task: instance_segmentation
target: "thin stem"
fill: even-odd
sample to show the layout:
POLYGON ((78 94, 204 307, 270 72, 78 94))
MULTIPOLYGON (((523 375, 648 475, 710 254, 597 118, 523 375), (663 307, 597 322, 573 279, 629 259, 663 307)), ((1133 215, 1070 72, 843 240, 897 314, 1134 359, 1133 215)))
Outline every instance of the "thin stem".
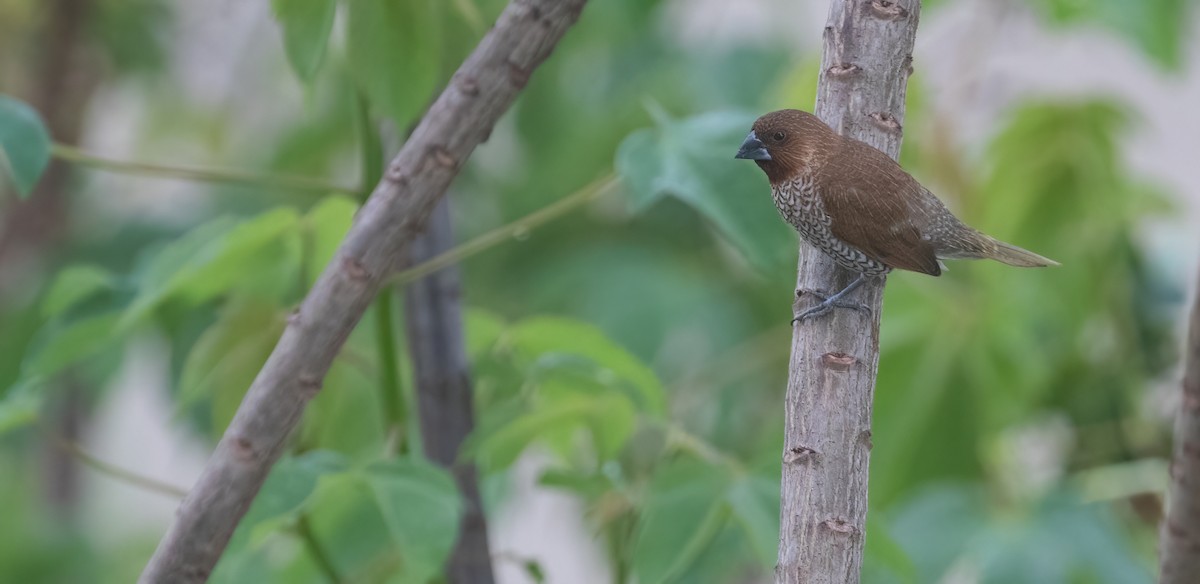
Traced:
POLYGON ((57 446, 75 458, 84 465, 106 476, 133 486, 182 500, 187 494, 186 489, 150 478, 101 460, 84 451, 78 444, 58 436, 52 437, 57 446))
POLYGON ((392 280, 393 284, 403 285, 460 262, 511 238, 523 236, 533 229, 560 217, 603 195, 618 184, 619 180, 612 174, 608 174, 570 195, 519 219, 478 236, 430 259, 400 272, 392 280))
POLYGON ((323 547, 313 531, 307 514, 301 513, 298 518, 296 525, 296 533, 300 536, 317 566, 332 584, 341 584, 343 581, 330 557, 323 547))
MULTIPOLYGON (((395 452, 404 453, 408 450, 403 428, 407 420, 407 409, 402 387, 393 313, 393 300, 395 293, 393 286, 385 286, 379 293, 375 301, 375 312, 376 347, 380 366, 380 388, 382 401, 384 405, 384 423, 389 435, 395 436, 395 452)), ((383 156, 381 139, 370 115, 369 105, 365 97, 360 92, 357 102, 356 112, 361 154, 361 177, 363 185, 375 185, 382 176, 383 156)), ((365 187, 359 195, 364 203, 369 196, 369 187, 365 187)))
POLYGON ((53 144, 51 151, 54 157, 65 162, 94 169, 126 174, 204 182, 316 192, 323 194, 350 194, 359 190, 327 182, 320 179, 289 175, 263 174, 238 170, 172 166, 134 161, 123 161, 92 155, 74 147, 62 144, 53 144))
POLYGON ((390 434, 394 432, 396 436, 395 452, 404 453, 407 447, 404 433, 398 430, 407 419, 407 409, 400 378, 399 363, 394 327, 393 308, 394 288, 390 286, 383 289, 375 301, 376 331, 376 342, 380 366, 382 400, 385 407, 385 422, 390 434))
POLYGON ((665 422, 664 428, 667 434, 667 441, 668 445, 690 453, 710 464, 725 466, 735 473, 740 474, 745 472, 745 468, 740 461, 726 454, 704 439, 692 433, 675 423, 665 422))

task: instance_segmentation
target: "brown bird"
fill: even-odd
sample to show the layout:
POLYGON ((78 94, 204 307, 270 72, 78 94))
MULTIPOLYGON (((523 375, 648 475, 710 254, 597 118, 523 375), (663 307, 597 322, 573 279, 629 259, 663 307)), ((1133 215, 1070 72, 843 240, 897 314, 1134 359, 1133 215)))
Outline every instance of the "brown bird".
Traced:
POLYGON ((735 158, 754 160, 768 177, 775 205, 785 220, 796 228, 804 239, 843 266, 860 274, 851 284, 821 302, 800 314, 796 321, 826 312, 835 306, 854 307, 839 301, 867 280, 898 268, 938 276, 944 267, 939 260, 987 258, 1018 267, 1040 267, 1060 265, 1054 261, 983 234, 960 221, 932 194, 890 157, 866 143, 839 135, 814 115, 798 110, 779 110, 759 117, 735 158))

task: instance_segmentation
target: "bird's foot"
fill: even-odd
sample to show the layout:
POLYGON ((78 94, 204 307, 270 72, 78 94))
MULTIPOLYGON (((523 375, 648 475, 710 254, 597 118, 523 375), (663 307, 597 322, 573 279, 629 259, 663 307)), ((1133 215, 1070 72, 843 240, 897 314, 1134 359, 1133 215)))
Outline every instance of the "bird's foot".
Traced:
POLYGON ((811 318, 823 315, 835 308, 843 308, 862 311, 870 317, 872 309, 864 304, 840 300, 853 288, 849 287, 836 294, 829 295, 820 291, 805 289, 797 291, 797 296, 810 295, 820 300, 820 302, 797 315, 790 321, 793 325, 811 318))

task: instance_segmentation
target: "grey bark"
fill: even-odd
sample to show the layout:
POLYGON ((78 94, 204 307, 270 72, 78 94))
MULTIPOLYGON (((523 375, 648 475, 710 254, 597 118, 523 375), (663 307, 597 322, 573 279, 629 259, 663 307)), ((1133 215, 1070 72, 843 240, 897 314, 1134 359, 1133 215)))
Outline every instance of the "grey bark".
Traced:
MULTIPOLYGON (((852 299, 870 308, 870 312, 841 309, 794 325, 785 412, 780 542, 775 580, 778 584, 859 583, 864 551, 869 457, 871 448, 871 414, 878 359, 879 324, 884 278, 865 283, 852 299)), ((824 47, 815 114, 841 134, 859 139, 896 158, 900 148, 906 91, 920 6, 920 0, 831 0, 827 25, 824 30, 824 47)), ((794 314, 812 304, 808 291, 836 292, 857 277, 811 246, 801 244, 794 314)))
POLYGON ((501 14, 496 24, 464 62, 391 163, 332 260, 290 320, 275 349, 256 378, 202 474, 177 512, 177 517, 138 581, 145 583, 192 584, 206 580, 296 425, 309 401, 316 395, 337 353, 388 276, 405 257, 408 246, 473 149, 490 134, 491 129, 582 11, 587 0, 513 0, 501 14))
MULTIPOLYGON (((490 584, 494 582, 485 515, 479 490, 476 467, 469 461, 460 460, 459 453, 462 443, 474 427, 473 394, 463 332, 460 277, 457 266, 449 266, 410 284, 405 295, 408 344, 414 368, 415 388, 424 453, 433 461, 452 471, 466 507, 461 520, 458 540, 446 566, 449 584, 490 584)), ((429 220, 427 232, 412 244, 412 264, 421 263, 451 248, 455 244, 450 209, 450 198, 446 197, 438 204, 429 220)))
POLYGON ((1181 403, 1177 413, 1167 512, 1161 527, 1160 544, 1160 584, 1193 584, 1200 576, 1200 278, 1199 278, 1189 326, 1190 331, 1185 351, 1181 403))

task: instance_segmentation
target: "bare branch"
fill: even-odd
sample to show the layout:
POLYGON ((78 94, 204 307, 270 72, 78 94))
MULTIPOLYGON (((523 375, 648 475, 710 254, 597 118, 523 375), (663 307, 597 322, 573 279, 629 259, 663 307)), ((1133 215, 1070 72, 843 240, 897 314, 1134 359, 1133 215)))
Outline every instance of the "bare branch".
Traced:
MULTIPOLYGON (((487 531, 487 523, 480 493, 475 465, 459 458, 460 446, 474 427, 473 395, 463 332, 460 279, 457 267, 452 265, 410 284, 405 295, 407 335, 414 371, 415 391, 424 451, 429 458, 452 472, 465 503, 457 542, 447 566, 448 584, 492 584, 494 580, 487 531)), ((449 196, 435 208, 425 234, 412 245, 413 262, 423 262, 449 249, 454 243, 449 196)))
MULTIPOLYGON (((781 508, 781 535, 775 581, 779 584, 858 584, 864 552, 872 404, 878 361, 879 316, 882 306, 883 279, 864 285, 857 296, 872 312, 840 311, 794 324, 787 396, 781 508)), ((824 50, 815 113, 835 130, 873 145, 894 158, 899 155, 907 81, 920 7, 920 0, 831 0, 828 21, 824 31, 824 50)), ((797 299, 808 290, 836 291, 857 275, 839 267, 824 253, 802 244, 798 266, 797 299)))
POLYGON ((1200 277, 1198 283, 1189 326, 1190 331, 1184 357, 1184 378, 1182 384, 1182 399, 1177 414, 1175 429, 1175 439, 1167 512, 1161 527, 1160 584, 1188 584, 1194 582, 1200 571, 1200 489, 1196 489, 1200 482, 1200 277))
POLYGON ((379 289, 406 253, 406 248, 475 147, 490 134, 493 126, 515 99, 535 68, 546 59, 568 28, 576 21, 587 0, 513 0, 432 106, 387 170, 333 259, 288 324, 272 354, 257 377, 195 486, 181 505, 177 517, 140 578, 141 583, 193 584, 206 580, 296 425, 309 401, 316 395, 333 360, 379 289))

